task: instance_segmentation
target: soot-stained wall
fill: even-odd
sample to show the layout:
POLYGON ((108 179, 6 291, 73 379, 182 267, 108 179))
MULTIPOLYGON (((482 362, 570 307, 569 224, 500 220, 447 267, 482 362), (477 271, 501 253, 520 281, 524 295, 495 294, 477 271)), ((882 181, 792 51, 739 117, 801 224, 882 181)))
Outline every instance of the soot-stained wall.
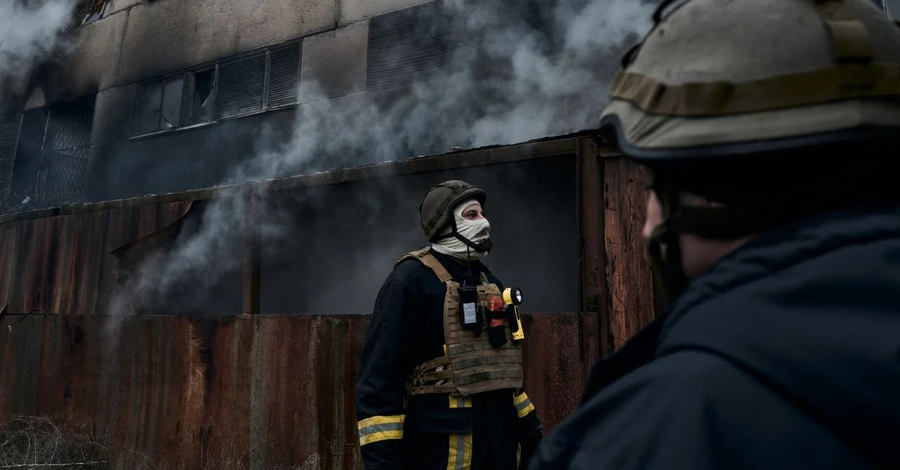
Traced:
POLYGON ((89 201, 96 201, 182 191, 213 186, 221 183, 229 176, 228 171, 239 163, 245 161, 260 151, 260 145, 265 142, 278 143, 283 142, 285 130, 290 128, 294 120, 294 110, 282 110, 226 121, 203 128, 190 129, 142 139, 118 141, 95 147, 93 156, 95 160, 85 188, 89 201), (271 139, 261 139, 261 135, 270 133, 271 139))
POLYGON ((427 189, 447 179, 462 179, 485 189, 489 195, 485 214, 491 223, 495 249, 484 261, 506 286, 519 286, 526 297, 522 312, 574 312, 577 308, 577 231, 574 157, 558 157, 444 172, 393 177, 312 189, 280 197, 274 204, 283 235, 264 244, 261 271, 261 313, 268 314, 320 313, 370 313, 377 294, 394 261, 404 253, 422 247, 427 243, 419 225, 418 206, 427 189))

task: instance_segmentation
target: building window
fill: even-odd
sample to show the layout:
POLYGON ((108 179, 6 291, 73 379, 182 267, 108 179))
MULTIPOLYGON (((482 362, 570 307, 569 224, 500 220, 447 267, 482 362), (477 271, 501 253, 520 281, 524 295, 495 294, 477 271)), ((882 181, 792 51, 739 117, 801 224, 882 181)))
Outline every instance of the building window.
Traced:
MULTIPOLYGON (((431 2, 380 15, 370 20, 367 59, 367 91, 377 91, 406 86, 447 76, 452 73, 470 71, 484 78, 495 71, 504 72, 510 68, 510 58, 486 58, 480 46, 487 41, 483 36, 487 33, 497 33, 492 26, 473 28, 467 26, 468 17, 449 1, 435 0, 431 2)), ((553 12, 558 0, 497 0, 489 3, 496 14, 502 15, 503 25, 511 37, 528 34, 533 36, 546 54, 553 54, 553 12)))
POLYGON ((214 120, 214 103, 215 99, 217 67, 207 69, 195 72, 191 75, 193 88, 188 106, 189 112, 188 125, 192 125, 210 122, 214 120))
POLYGON ((217 108, 217 117, 226 118, 262 111, 264 102, 265 90, 266 54, 260 54, 255 56, 220 65, 220 85, 219 102, 217 108))
POLYGON ((148 84, 142 87, 139 98, 137 114, 135 118, 135 131, 138 135, 158 132, 181 126, 182 99, 184 86, 184 75, 171 79, 148 84))
POLYGON ((83 202, 83 192, 91 135, 95 98, 95 94, 72 102, 62 103, 52 106, 49 111, 40 162, 34 194, 38 204, 47 207, 54 207, 83 202))
POLYGON ((239 117, 297 104, 300 67, 300 43, 295 44, 255 53, 251 55, 184 72, 180 75, 146 83, 141 86, 135 110, 133 136, 141 136, 164 132, 184 127, 212 123, 218 120, 239 117))

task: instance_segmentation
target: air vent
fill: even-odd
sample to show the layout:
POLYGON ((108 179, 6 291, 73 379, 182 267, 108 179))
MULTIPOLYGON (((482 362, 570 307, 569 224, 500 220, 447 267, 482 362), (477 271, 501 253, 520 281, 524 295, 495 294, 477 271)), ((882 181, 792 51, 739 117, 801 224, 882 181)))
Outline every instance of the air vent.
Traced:
POLYGON ((22 115, 16 115, 11 117, 0 119, 0 199, 5 198, 11 183, 12 174, 18 143, 22 119, 22 115))
POLYGON ((297 103, 300 65, 300 45, 296 44, 285 48, 271 51, 270 55, 268 97, 268 107, 277 107, 297 103))
MULTIPOLYGON (((468 18, 459 9, 439 0, 386 14, 372 19, 370 23, 367 68, 367 90, 374 91, 410 85, 416 82, 429 80, 473 67, 493 67, 504 66, 493 61, 477 64, 480 46, 485 40, 482 36, 487 32, 494 32, 496 25, 485 31, 470 30, 466 26, 468 18)), ((517 35, 536 34, 540 46, 547 49, 546 53, 552 53, 552 18, 556 0, 495 0, 478 8, 492 8, 506 34, 512 37, 517 35)))
POLYGON ((372 19, 370 23, 367 68, 367 89, 371 91, 410 85, 415 82, 428 80, 451 72, 454 55, 464 61, 476 52, 474 41, 465 30, 454 27, 440 1, 430 3, 386 14, 372 19))
POLYGON ((219 69, 219 88, 216 106, 218 118, 226 118, 263 110, 266 64, 266 57, 264 52, 251 57, 221 65, 219 69))

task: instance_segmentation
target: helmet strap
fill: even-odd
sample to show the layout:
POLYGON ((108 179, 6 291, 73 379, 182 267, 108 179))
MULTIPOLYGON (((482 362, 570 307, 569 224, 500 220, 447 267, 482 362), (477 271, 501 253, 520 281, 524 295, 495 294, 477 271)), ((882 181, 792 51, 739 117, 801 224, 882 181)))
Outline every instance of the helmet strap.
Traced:
POLYGON ((662 206, 663 222, 655 228, 649 239, 649 252, 655 280, 667 304, 679 297, 686 289, 690 281, 685 274, 682 263, 682 255, 679 243, 678 232, 674 229, 671 216, 679 211, 679 191, 672 186, 664 184, 657 180, 651 186, 662 206), (663 245, 665 245, 665 254, 663 254, 663 245))

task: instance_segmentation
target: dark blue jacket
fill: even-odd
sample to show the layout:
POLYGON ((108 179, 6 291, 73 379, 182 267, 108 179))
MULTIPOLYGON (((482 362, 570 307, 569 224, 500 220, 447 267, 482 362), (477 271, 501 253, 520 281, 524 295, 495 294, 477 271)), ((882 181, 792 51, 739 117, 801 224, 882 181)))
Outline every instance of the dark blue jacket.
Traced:
MULTIPOLYGON (((406 396, 406 375, 412 367, 444 354, 443 310, 446 287, 432 271, 416 260, 406 260, 398 265, 387 278, 376 300, 361 358, 357 387, 356 409, 363 462, 366 470, 447 470, 449 461, 453 462, 452 468, 465 468, 471 470, 516 470, 520 443, 526 462, 541 438, 541 424, 534 409, 523 390, 502 390, 473 395, 470 402, 453 402, 447 394, 406 396)), ((480 262, 472 262, 472 272, 459 263, 433 250, 431 252, 458 283, 472 276, 469 285, 477 285, 481 271, 502 290, 501 282, 480 262)))
POLYGON ((689 286, 688 291, 661 316, 611 357, 595 366, 580 409, 545 438, 531 464, 530 470, 563 469, 811 469, 900 468, 900 209, 839 211, 814 217, 759 237, 727 256, 689 286))

